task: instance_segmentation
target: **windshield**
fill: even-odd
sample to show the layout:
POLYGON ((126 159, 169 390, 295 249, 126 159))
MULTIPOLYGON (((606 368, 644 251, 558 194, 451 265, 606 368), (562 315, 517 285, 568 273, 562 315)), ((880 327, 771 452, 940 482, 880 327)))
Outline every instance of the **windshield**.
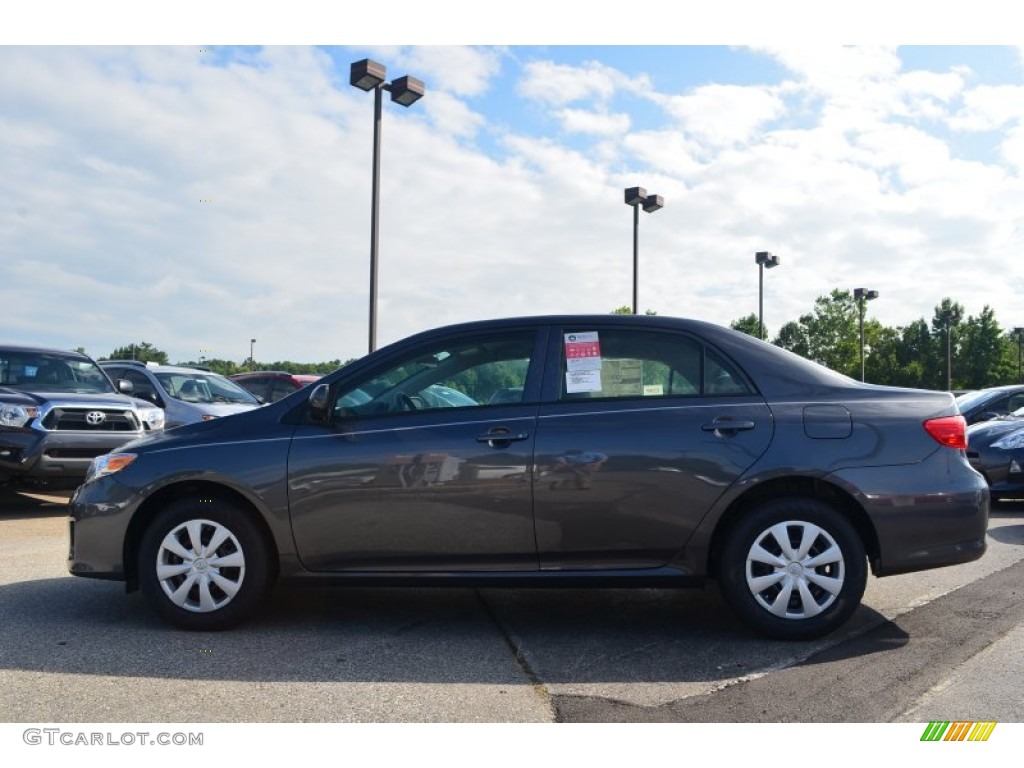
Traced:
POLYGON ((108 394, 116 392, 109 380, 99 367, 89 359, 55 352, 7 350, 0 349, 0 386, 27 391, 63 392, 87 394, 108 394))
POLYGON ((214 403, 231 403, 251 405, 259 405, 257 398, 246 390, 223 376, 205 372, 182 372, 155 372, 156 378, 171 397, 184 402, 209 404, 214 403))

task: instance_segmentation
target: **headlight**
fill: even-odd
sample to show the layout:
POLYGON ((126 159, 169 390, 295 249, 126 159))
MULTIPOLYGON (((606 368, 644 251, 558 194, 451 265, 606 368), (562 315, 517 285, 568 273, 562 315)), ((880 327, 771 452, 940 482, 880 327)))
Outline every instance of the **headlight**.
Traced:
POLYGON ((165 422, 165 413, 162 408, 155 407, 151 408, 138 408, 137 410, 140 417, 150 430, 156 430, 163 429, 165 422))
POLYGON ((93 459, 86 474, 85 481, 86 483, 104 476, 115 473, 129 466, 138 456, 132 453, 114 453, 99 456, 93 459))
POLYGON ((25 426, 39 414, 39 408, 32 406, 24 406, 9 404, 0 404, 0 426, 20 428, 25 426))

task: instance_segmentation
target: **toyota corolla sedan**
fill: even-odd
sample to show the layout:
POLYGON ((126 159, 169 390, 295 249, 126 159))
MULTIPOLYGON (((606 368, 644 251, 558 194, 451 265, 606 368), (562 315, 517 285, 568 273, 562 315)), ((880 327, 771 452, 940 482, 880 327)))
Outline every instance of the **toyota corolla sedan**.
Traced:
POLYGON ((169 623, 191 629, 219 631, 253 615, 277 579, 371 585, 688 587, 716 579, 727 602, 753 630, 775 638, 807 639, 833 631, 847 620, 861 601, 869 568, 878 577, 963 563, 983 556, 990 498, 986 482, 965 460, 966 425, 950 394, 863 384, 746 335, 700 321, 661 317, 601 315, 494 320, 432 330, 390 345, 273 404, 234 417, 179 427, 96 459, 71 501, 69 571, 78 576, 126 581, 169 623), (463 396, 435 397, 440 389, 463 396))

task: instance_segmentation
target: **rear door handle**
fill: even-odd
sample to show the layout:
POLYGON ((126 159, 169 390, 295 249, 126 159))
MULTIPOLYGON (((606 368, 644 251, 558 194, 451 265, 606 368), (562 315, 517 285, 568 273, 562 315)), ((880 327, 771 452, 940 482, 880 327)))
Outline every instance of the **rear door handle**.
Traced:
POLYGON ((503 427, 493 429, 486 433, 477 436, 476 441, 480 443, 487 443, 493 448, 498 448, 505 447, 512 442, 527 440, 530 435, 526 432, 522 432, 514 433, 503 427))
POLYGON ((735 419, 728 417, 717 417, 710 423, 702 425, 701 430, 708 432, 713 432, 719 435, 751 430, 755 428, 755 422, 752 420, 745 420, 735 419))

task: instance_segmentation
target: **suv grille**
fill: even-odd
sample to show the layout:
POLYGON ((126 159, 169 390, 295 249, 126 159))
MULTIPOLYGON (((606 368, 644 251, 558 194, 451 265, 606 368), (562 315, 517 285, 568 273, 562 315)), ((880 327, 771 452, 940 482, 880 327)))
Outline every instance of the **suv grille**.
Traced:
POLYGON ((46 430, 100 432, 136 432, 142 429, 134 413, 106 408, 53 408, 41 423, 46 430), (102 419, 97 415, 102 413, 102 419))

